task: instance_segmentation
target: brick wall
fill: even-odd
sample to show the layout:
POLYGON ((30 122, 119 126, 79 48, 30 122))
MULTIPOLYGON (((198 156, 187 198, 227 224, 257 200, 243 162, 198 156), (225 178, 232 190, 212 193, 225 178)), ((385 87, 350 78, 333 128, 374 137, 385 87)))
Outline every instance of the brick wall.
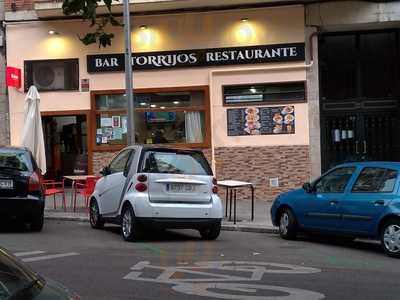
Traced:
POLYGON ((93 162, 93 174, 94 174, 98 175, 102 168, 108 164, 112 158, 116 153, 117 152, 93 152, 93 158, 92 156, 93 162))
MULTIPOLYGON (((224 147, 215 149, 216 171, 216 176, 218 180, 236 179, 236 180, 252 182, 255 187, 255 200, 271 201, 275 198, 277 194, 299 187, 305 182, 310 180, 310 171, 309 146, 270 146, 268 147, 224 147), (279 187, 270 187, 269 178, 279 178, 279 187)), ((115 154, 115 152, 93 152, 93 170, 96 175, 106 165, 115 154)), ((244 189, 238 193, 238 197, 245 199, 250 199, 250 194, 248 189, 244 189)), ((211 164, 211 149, 204 149, 203 151, 207 159, 211 164)), ((221 190, 220 195, 223 199, 225 196, 225 191, 221 190)))
POLYGON ((15 9, 16 11, 25 10, 32 10, 34 5, 35 0, 5 0, 4 3, 5 12, 6 11, 12 11, 15 9))
MULTIPOLYGON (((279 193, 287 191, 291 189, 300 187, 305 182, 310 180, 310 169, 309 146, 271 146, 267 147, 227 147, 215 149, 216 169, 217 180, 235 179, 236 180, 252 182, 255 187, 255 196, 256 200, 272 201, 279 193), (270 187, 269 178, 279 178, 279 187, 275 188, 270 187)), ((248 198, 250 194, 247 189, 243 189, 243 192, 239 193, 237 197, 248 198)), ((225 192, 221 191, 221 197, 225 197, 225 192)))

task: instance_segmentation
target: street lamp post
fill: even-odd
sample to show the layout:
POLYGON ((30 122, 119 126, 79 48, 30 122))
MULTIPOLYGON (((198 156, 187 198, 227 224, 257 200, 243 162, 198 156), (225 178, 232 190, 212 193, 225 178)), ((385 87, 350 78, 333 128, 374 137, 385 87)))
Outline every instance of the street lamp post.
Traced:
POLYGON ((135 144, 135 135, 134 112, 134 104, 133 81, 132 61, 131 38, 130 13, 129 4, 129 0, 123 0, 123 22, 124 26, 125 46, 125 80, 126 94, 128 106, 127 125, 127 142, 129 146, 135 144))

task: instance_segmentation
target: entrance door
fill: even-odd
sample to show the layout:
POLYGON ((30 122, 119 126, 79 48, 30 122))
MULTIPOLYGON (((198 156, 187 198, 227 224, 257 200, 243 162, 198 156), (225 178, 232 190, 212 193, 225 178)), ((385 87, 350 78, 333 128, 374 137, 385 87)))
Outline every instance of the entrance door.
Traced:
POLYGON ((43 116, 42 118, 45 144, 47 168, 46 178, 61 180, 64 175, 79 175, 88 174, 88 159, 87 136, 87 124, 86 115, 69 115, 65 116, 43 116))
POLYGON ((322 172, 342 162, 365 160, 383 160, 400 161, 400 139, 396 138, 400 129, 399 123, 400 115, 400 30, 396 29, 389 30, 329 33, 319 35, 319 62, 321 125, 321 142, 322 172))

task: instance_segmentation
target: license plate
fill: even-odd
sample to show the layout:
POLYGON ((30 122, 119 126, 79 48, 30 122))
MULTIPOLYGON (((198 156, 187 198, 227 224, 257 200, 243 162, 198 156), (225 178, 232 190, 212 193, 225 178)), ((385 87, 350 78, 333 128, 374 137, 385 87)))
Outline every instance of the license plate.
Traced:
POLYGON ((0 189, 12 189, 14 188, 14 184, 13 180, 0 180, 0 189))
POLYGON ((189 184, 168 184, 167 187, 167 191, 172 192, 180 193, 193 192, 195 191, 195 185, 189 184))

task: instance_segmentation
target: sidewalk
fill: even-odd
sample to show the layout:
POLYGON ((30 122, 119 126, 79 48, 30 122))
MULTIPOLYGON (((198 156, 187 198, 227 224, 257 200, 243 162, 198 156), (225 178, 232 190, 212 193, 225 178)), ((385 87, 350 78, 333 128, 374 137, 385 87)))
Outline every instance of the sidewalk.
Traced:
MULTIPOLYGON (((258 232, 269 233, 273 233, 277 232, 277 228, 272 225, 270 217, 270 212, 271 202, 261 201, 255 201, 255 217, 253 223, 251 220, 251 201, 243 200, 237 200, 237 221, 235 226, 231 220, 223 219, 222 229, 232 231, 258 232)), ((56 209, 54 209, 53 202, 53 198, 49 196, 46 200, 45 215, 45 219, 74 221, 85 222, 89 222, 88 210, 85 206, 83 198, 78 196, 77 201, 77 207, 76 212, 73 212, 70 191, 66 195, 67 210, 65 213, 62 207, 61 195, 56 197, 56 209)), ((224 209, 225 211, 225 200, 223 200, 224 209)))

